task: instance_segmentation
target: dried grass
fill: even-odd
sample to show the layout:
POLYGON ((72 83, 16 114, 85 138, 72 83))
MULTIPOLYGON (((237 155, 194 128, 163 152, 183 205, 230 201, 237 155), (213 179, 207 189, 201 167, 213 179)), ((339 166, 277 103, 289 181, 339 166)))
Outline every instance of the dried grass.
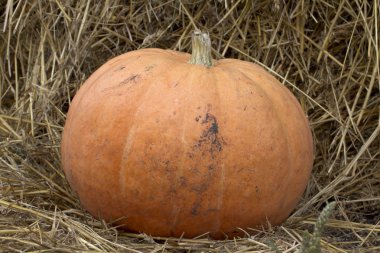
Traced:
POLYGON ((187 0, 139 1, 8 0, 0 2, 0 178, 0 250, 7 252, 99 252, 270 252, 276 244, 282 252, 298 252, 300 245, 302 231, 310 231, 324 205, 331 200, 337 201, 338 208, 333 219, 328 220, 322 239, 322 248, 328 252, 380 252, 380 95, 379 45, 380 11, 379 2, 366 0, 264 1, 237 0, 191 1, 187 0), (230 57, 255 62, 267 68, 297 96, 309 117, 316 142, 316 155, 313 175, 302 200, 293 216, 282 226, 258 233, 254 236, 227 241, 212 241, 205 237, 194 239, 152 238, 147 235, 127 234, 92 218, 81 208, 77 199, 70 190, 60 167, 59 145, 62 128, 70 101, 88 75, 108 59, 124 52, 145 47, 169 48, 189 52, 191 31, 196 27, 210 31, 215 58, 230 57))

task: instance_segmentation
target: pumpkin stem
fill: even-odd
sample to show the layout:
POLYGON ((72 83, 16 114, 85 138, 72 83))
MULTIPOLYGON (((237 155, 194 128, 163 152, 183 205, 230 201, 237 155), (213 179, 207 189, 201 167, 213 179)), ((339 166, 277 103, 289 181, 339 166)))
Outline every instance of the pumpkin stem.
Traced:
POLYGON ((211 41, 209 36, 208 33, 202 32, 199 29, 195 30, 192 36, 192 52, 191 57, 189 63, 202 65, 207 67, 211 67, 213 64, 212 65, 211 48, 211 41))

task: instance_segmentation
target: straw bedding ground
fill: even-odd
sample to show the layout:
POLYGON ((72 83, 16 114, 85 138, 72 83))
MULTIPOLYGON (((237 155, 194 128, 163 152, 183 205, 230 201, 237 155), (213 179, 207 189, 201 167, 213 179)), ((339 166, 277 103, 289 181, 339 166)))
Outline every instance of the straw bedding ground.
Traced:
POLYGON ((378 1, 360 0, 308 0, 296 1, 268 0, 259 1, 237 0, 191 1, 187 0, 139 1, 2 0, 0 4, 0 192, 0 250, 6 252, 36 251, 47 252, 97 251, 144 252, 270 252, 275 244, 281 252, 297 252, 300 248, 301 234, 311 230, 320 211, 327 202, 337 201, 337 208, 327 225, 321 242, 325 252, 380 252, 380 97, 379 48, 380 10, 378 1), (161 238, 152 238, 146 235, 128 234, 94 219, 81 208, 77 199, 69 189, 60 166, 60 137, 70 101, 88 75, 108 59, 121 53, 145 47, 155 47, 186 51, 190 50, 190 35, 195 27, 209 31, 213 44, 215 58, 230 57, 255 62, 267 68, 297 96, 310 120, 315 140, 316 155, 313 175, 302 200, 294 214, 283 226, 260 232, 253 236, 227 241, 211 241, 205 237, 192 240, 161 238))

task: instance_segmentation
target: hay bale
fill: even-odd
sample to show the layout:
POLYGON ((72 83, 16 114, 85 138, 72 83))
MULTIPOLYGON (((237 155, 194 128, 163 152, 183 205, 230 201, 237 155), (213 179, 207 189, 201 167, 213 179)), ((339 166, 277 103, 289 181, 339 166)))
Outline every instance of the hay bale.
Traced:
POLYGON ((332 200, 338 201, 338 209, 333 219, 328 220, 321 244, 328 252, 356 249, 371 252, 379 251, 380 213, 380 95, 379 45, 380 9, 377 1, 282 1, 278 0, 252 1, 171 1, 108 1, 8 0, 0 2, 0 155, 0 249, 7 252, 40 250, 69 252, 90 250, 103 251, 147 252, 160 250, 170 252, 190 251, 221 252, 236 251, 245 252, 257 250, 269 251, 274 243, 281 251, 296 252, 300 247, 300 232, 309 230, 325 204, 332 200), (85 79, 108 59, 125 52, 146 47, 168 48, 188 52, 190 48, 190 34, 195 27, 209 31, 214 47, 213 56, 217 58, 230 57, 255 62, 265 67, 287 86, 299 99, 310 120, 315 140, 316 155, 313 176, 297 210, 283 226, 260 232, 251 237, 219 242, 208 240, 207 236, 193 240, 160 238, 125 233, 94 219, 82 210, 77 199, 68 187, 60 166, 59 146, 61 133, 69 103, 85 79))

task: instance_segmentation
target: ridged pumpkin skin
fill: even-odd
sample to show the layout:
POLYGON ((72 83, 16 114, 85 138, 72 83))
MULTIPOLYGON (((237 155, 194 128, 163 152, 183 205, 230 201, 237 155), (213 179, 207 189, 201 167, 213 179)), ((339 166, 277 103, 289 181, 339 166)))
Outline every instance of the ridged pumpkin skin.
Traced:
POLYGON ((61 148, 63 168, 71 186, 78 195, 84 208, 97 218, 101 218, 111 222, 124 217, 115 223, 129 230, 157 236, 177 236, 192 237, 208 232, 215 238, 238 235, 237 227, 245 229, 261 227, 269 222, 273 225, 279 224, 287 218, 301 197, 309 179, 313 160, 313 144, 309 125, 299 104, 292 93, 261 67, 244 61, 229 59, 214 61, 214 66, 209 68, 188 63, 190 55, 169 50, 153 49, 143 49, 121 55, 109 61, 92 74, 75 96, 70 107, 64 129, 61 148))

